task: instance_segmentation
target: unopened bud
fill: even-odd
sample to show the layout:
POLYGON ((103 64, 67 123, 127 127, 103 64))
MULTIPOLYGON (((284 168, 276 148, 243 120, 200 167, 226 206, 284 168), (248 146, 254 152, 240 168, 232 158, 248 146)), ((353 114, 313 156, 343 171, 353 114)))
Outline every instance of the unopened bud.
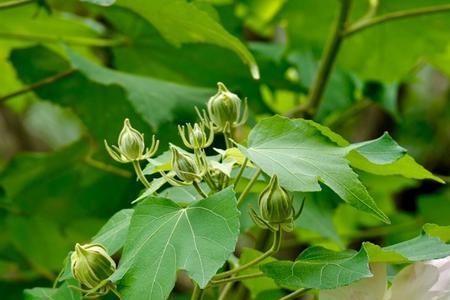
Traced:
POLYGON ((130 160, 138 160, 144 152, 145 147, 144 138, 142 134, 131 126, 129 119, 125 119, 123 128, 119 136, 118 142, 118 146, 121 152, 124 156, 130 160))
POLYGON ((159 141, 155 139, 155 136, 152 137, 152 144, 149 150, 145 148, 144 135, 132 127, 129 120, 125 118, 124 124, 119 136, 118 141, 118 146, 109 146, 105 139, 105 145, 106 149, 112 158, 117 161, 123 163, 127 163, 147 159, 151 157, 155 154, 157 150, 159 145, 159 141))
POLYGON ((175 146, 171 145, 172 157, 171 164, 172 162, 172 169, 178 177, 182 180, 187 183, 200 180, 201 176, 199 168, 194 159, 188 155, 182 152, 175 146))
POLYGON ((205 133, 198 124, 199 123, 195 123, 194 126, 190 132, 189 138, 191 145, 193 145, 197 148, 203 148, 203 145, 206 144, 206 140, 207 138, 205 133))
POLYGON ((208 147, 212 144, 214 137, 214 132, 212 123, 206 125, 203 123, 195 123, 193 127, 189 122, 186 126, 182 126, 178 126, 179 133, 182 140, 185 146, 191 149, 198 150, 203 149, 208 147), (206 128, 209 128, 209 134, 207 134, 206 128), (187 136, 186 133, 186 128, 187 126, 187 136))
POLYGON ((107 253, 104 247, 99 244, 88 244, 84 245, 76 244, 75 249, 71 257, 71 268, 73 276, 84 286, 90 289, 96 288, 97 287, 114 273, 116 269, 116 265, 114 261, 107 253))
POLYGON ((208 102, 207 107, 209 116, 211 120, 217 127, 221 132, 229 126, 231 127, 235 124, 239 122, 240 113, 241 107, 241 99, 235 94, 229 91, 223 83, 219 82, 218 85, 218 90, 217 94, 211 97, 208 102))
POLYGON ((277 177, 274 175, 267 186, 261 193, 258 201, 260 212, 260 217, 252 210, 251 215, 256 224, 264 228, 268 228, 272 230, 279 230, 280 228, 286 231, 291 231, 293 228, 294 215, 293 198, 289 196, 286 190, 279 185, 277 177))

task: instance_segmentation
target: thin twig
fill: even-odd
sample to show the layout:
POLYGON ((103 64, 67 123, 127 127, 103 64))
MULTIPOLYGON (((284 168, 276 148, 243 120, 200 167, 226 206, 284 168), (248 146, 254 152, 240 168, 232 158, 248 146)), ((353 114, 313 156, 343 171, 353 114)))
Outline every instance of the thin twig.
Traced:
MULTIPOLYGON (((225 285, 220 294, 218 299, 216 300, 226 300, 229 292, 230 292, 233 287, 234 283, 235 282, 230 282, 225 285)), ((233 278, 233 277, 234 276, 230 277, 233 278)))
POLYGON ((260 176, 262 170, 259 168, 258 168, 248 184, 247 185, 244 190, 239 197, 237 203, 238 208, 243 202, 253 186, 259 177, 259 174, 260 176))
POLYGON ((270 249, 262 254, 258 257, 251 261, 238 267, 231 270, 220 273, 215 275, 213 280, 217 281, 219 279, 236 274, 255 265, 279 251, 281 243, 282 237, 282 232, 281 228, 277 228, 279 229, 273 233, 274 237, 272 245, 270 249))
POLYGON ((77 70, 74 69, 71 69, 64 71, 55 75, 48 77, 36 82, 22 88, 16 91, 6 95, 2 96, 0 96, 0 103, 8 100, 15 97, 26 93, 44 86, 48 85, 68 76, 72 74, 77 70))
POLYGON ((215 280, 211 281, 211 285, 220 285, 226 283, 230 283, 243 280, 256 278, 264 276, 264 273, 262 272, 257 272, 255 273, 242 275, 240 276, 236 276, 223 279, 215 280))
POLYGON ((245 158, 244 162, 243 162, 239 171, 234 181, 234 183, 233 183, 235 187, 236 187, 240 180, 242 176, 243 172, 244 172, 248 162, 248 158, 245 158))
POLYGON ((194 285, 194 289, 191 298, 191 300, 201 300, 203 298, 204 290, 199 287, 195 282, 194 285))
POLYGON ((389 13, 376 17, 363 19, 355 23, 347 28, 344 33, 344 36, 347 37, 373 26, 381 24, 386 22, 408 18, 413 17, 434 14, 439 13, 446 12, 450 11, 450 4, 443 4, 445 5, 440 5, 428 7, 424 7, 415 9, 401 11, 389 13))
POLYGON ((304 294, 311 289, 302 289, 304 288, 297 290, 285 296, 278 299, 279 300, 289 300, 296 299, 300 296, 304 294))
POLYGON ((13 0, 15 1, 11 1, 0 3, 0 10, 5 9, 7 9, 23 5, 32 3, 36 1, 37 0, 13 0))
POLYGON ((85 46, 100 47, 112 47, 124 45, 128 43, 127 37, 121 37, 114 39, 108 39, 91 37, 73 36, 54 36, 50 35, 33 33, 33 34, 24 33, 8 32, 0 32, 0 39, 10 39, 30 41, 45 43, 63 43, 71 45, 85 46))
POLYGON ((207 198, 208 196, 202 189, 199 184, 195 181, 193 181, 193 185, 196 190, 200 195, 201 196, 204 198, 207 198))

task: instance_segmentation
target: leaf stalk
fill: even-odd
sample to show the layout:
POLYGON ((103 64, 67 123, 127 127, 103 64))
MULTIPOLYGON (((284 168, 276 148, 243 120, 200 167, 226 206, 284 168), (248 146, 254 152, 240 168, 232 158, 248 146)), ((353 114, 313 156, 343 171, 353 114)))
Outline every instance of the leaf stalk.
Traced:
POLYGON ((260 175, 262 171, 259 167, 247 185, 244 190, 239 197, 237 203, 238 208, 243 202, 253 186, 256 182, 260 175))
POLYGON ((356 22, 352 25, 347 28, 344 33, 344 37, 348 37, 358 32, 362 31, 371 27, 377 25, 387 22, 413 17, 434 14, 450 11, 450 4, 443 4, 445 5, 440 5, 428 7, 424 7, 415 9, 400 11, 389 13, 379 16, 370 18, 366 18, 356 22))
POLYGON ((44 86, 48 85, 73 74, 77 70, 73 69, 69 69, 67 70, 62 72, 46 78, 26 86, 16 91, 6 95, 2 96, 0 96, 0 103, 8 100, 17 96, 19 96, 26 93, 44 86))
POLYGON ((13 8, 19 6, 29 4, 36 1, 37 0, 13 0, 15 1, 11 1, 0 3, 0 10, 5 9, 13 8))
POLYGON ((280 227, 277 228, 279 229, 275 231, 272 245, 269 250, 265 252, 258 257, 251 261, 245 264, 231 270, 217 274, 213 277, 213 281, 217 281, 219 279, 233 275, 238 273, 255 265, 259 263, 268 257, 279 251, 281 243, 282 237, 282 231, 280 227))

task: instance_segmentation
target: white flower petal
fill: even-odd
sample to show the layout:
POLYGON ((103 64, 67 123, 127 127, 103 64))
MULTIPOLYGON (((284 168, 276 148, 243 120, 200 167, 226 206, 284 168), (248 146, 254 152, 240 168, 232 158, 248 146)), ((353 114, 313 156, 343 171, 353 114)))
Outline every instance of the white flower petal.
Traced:
MULTIPOLYGON (((425 264, 433 265, 439 269, 439 278, 437 282, 432 286, 431 290, 434 291, 443 291, 450 290, 450 257, 445 258, 428 261, 425 264)), ((448 297, 443 299, 450 299, 450 296, 446 296, 448 297)))
POLYGON ((416 263, 406 267, 396 275, 393 281, 392 285, 385 300, 437 300, 441 293, 435 291, 431 291, 432 286, 439 280, 439 269, 433 265, 422 263, 416 263))

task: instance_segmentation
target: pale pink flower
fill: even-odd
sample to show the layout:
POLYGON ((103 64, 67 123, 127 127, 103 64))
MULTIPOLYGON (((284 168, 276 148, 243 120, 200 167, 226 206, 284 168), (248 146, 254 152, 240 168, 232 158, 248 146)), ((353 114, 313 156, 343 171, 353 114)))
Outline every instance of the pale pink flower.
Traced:
POLYGON ((330 290, 324 290, 320 292, 320 300, 450 300, 450 257, 446 258, 416 263, 408 266, 401 270, 395 277, 390 288, 387 288, 387 273, 385 264, 371 264, 371 270, 374 276, 370 278, 363 279, 348 286, 330 290))

